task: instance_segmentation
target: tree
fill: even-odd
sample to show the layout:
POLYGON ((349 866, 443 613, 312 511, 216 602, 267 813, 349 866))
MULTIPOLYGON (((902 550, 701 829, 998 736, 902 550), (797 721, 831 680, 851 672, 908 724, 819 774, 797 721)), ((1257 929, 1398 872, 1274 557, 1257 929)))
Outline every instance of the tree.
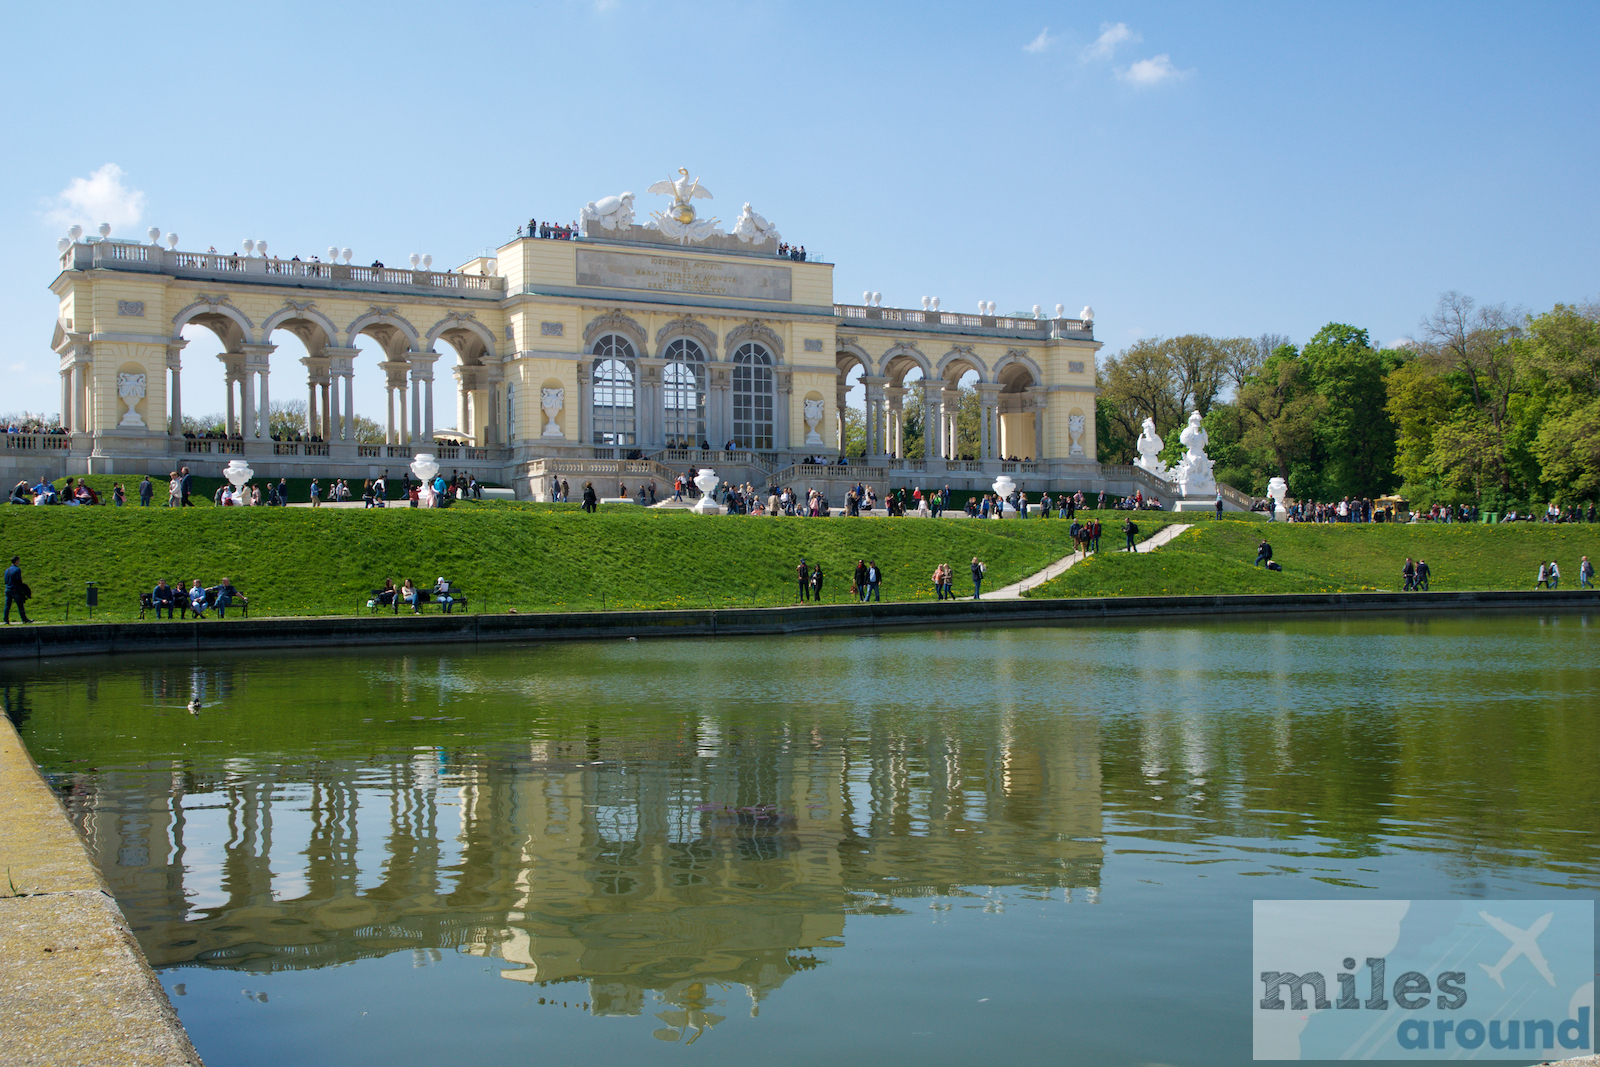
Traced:
POLYGON ((1308 367, 1292 345, 1284 344, 1245 383, 1239 394, 1237 405, 1243 416, 1244 429, 1240 446, 1259 457, 1258 461, 1287 482, 1296 497, 1311 497, 1317 488, 1314 472, 1307 472, 1306 465, 1313 449, 1315 424, 1326 408, 1327 400, 1314 390, 1308 367))
POLYGON ((1453 291, 1442 294, 1434 313, 1421 321, 1419 355, 1439 374, 1458 375, 1479 416, 1462 427, 1464 433, 1451 435, 1455 446, 1469 451, 1460 454, 1475 469, 1497 481, 1503 493, 1511 489, 1511 474, 1505 451, 1505 423, 1517 382, 1515 353, 1512 344, 1519 332, 1513 319, 1502 306, 1478 308, 1472 298, 1453 291))
POLYGON ((1437 431, 1452 420, 1455 399, 1449 382, 1431 371, 1421 360, 1410 360, 1395 368, 1388 376, 1386 411, 1396 430, 1395 470, 1402 480, 1404 491, 1413 503, 1430 504, 1438 498, 1446 484, 1447 471, 1439 467, 1434 451, 1437 431))
POLYGON ((1394 487, 1395 432, 1387 410, 1386 376, 1403 358, 1396 352, 1372 349, 1367 330, 1332 322, 1320 330, 1301 351, 1314 387, 1327 403, 1315 429, 1323 470, 1321 495, 1326 499, 1379 496, 1394 487))
POLYGON ((1600 305, 1577 307, 1557 304, 1551 312, 1528 318, 1524 341, 1518 344, 1519 377, 1525 385, 1530 401, 1516 412, 1518 423, 1528 422, 1537 410, 1537 427, 1533 433, 1514 433, 1519 440, 1527 438, 1529 451, 1539 466, 1542 495, 1558 499, 1593 498, 1600 489, 1600 305))
POLYGON ((306 401, 298 399, 286 401, 273 401, 270 406, 269 419, 269 435, 282 439, 306 433, 306 401))

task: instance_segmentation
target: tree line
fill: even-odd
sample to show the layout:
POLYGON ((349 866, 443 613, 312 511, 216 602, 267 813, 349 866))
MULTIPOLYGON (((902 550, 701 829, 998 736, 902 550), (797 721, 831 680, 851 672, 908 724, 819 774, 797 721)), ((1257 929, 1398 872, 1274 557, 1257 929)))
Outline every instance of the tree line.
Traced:
POLYGON ((1177 439, 1190 410, 1201 413, 1218 479, 1259 496, 1272 476, 1284 477, 1293 498, 1326 501, 1399 493, 1415 504, 1475 502, 1486 511, 1576 503, 1600 496, 1600 305, 1559 305, 1538 315, 1512 313, 1502 306, 1480 307, 1471 298, 1451 291, 1422 322, 1417 337, 1396 347, 1373 347, 1367 329, 1331 322, 1299 348, 1280 335, 1225 339, 1199 335, 1141 340, 1100 364, 1095 418, 1101 463, 1132 463, 1144 418, 1152 418, 1165 445, 1161 458, 1173 464, 1183 450, 1177 439))

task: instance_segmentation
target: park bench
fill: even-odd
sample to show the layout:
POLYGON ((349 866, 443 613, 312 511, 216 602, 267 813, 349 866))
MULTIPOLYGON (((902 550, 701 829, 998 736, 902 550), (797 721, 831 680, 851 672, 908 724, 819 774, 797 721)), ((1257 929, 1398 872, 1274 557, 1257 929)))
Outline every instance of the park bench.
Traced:
MULTIPOLYGON (((387 590, 373 589, 366 604, 370 614, 375 614, 384 607, 390 607, 392 614, 398 614, 399 606, 405 602, 397 588, 391 603, 380 603, 380 596, 387 590)), ((437 604, 442 614, 444 606, 436 597, 433 589, 419 589, 417 596, 417 612, 421 613, 429 603, 437 604)), ((466 594, 456 589, 453 584, 447 582, 446 587, 452 599, 451 610, 467 611, 468 599, 466 594)))
MULTIPOLYGON (((191 610, 190 599, 187 591, 174 589, 173 607, 179 618, 187 618, 191 610)), ((245 618, 249 618, 249 598, 236 590, 228 606, 228 610, 238 610, 245 618)), ((147 612, 154 610, 155 606, 152 592, 140 592, 139 597, 139 619, 145 619, 147 612)), ((207 610, 216 610, 213 607, 207 610)))

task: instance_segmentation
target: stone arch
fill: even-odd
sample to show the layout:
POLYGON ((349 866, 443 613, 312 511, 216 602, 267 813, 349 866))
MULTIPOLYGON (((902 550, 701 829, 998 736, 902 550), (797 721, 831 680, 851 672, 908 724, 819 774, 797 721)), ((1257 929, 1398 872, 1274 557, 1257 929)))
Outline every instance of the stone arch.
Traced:
POLYGON ((716 334, 708 327, 691 316, 685 316, 670 321, 658 330, 656 336, 656 348, 658 353, 663 350, 666 344, 677 337, 687 337, 696 341, 704 348, 709 358, 715 361, 718 344, 716 334))
POLYGON ((223 341, 226 351, 238 351, 240 345, 255 342, 255 325, 240 309, 230 303, 228 297, 213 298, 203 296, 173 315, 172 341, 182 340, 182 327, 191 323, 204 326, 213 331, 223 341))
POLYGON ((337 347, 339 331, 330 319, 316 308, 312 301, 301 302, 289 301, 286 306, 272 313, 261 325, 261 335, 265 343, 275 329, 287 329, 297 337, 310 353, 326 346, 337 347), (321 339, 317 337, 317 330, 321 330, 321 339))
POLYGON ((425 338, 426 349, 431 350, 436 341, 443 337, 460 354, 463 365, 472 365, 495 362, 494 334, 470 313, 450 313, 430 329, 425 338), (482 343, 481 353, 474 341, 482 343))
POLYGON ((973 346, 954 346, 947 354, 938 361, 935 369, 938 377, 942 378, 954 385, 968 369, 977 372, 980 381, 990 381, 988 369, 982 359, 976 355, 973 346))
POLYGON ((355 347, 357 338, 363 334, 370 335, 381 344, 389 358, 393 359, 409 350, 420 350, 419 335, 415 327, 392 307, 382 307, 374 305, 364 314, 356 318, 346 329, 346 347, 355 347))
POLYGON ((634 345, 636 357, 647 358, 647 334, 639 323, 618 309, 613 309, 591 320, 585 329, 583 347, 585 352, 591 351, 594 343, 599 337, 609 333, 617 333, 627 338, 634 345))
POLYGON ((1012 348, 995 364, 993 380, 1005 386, 1005 392, 1018 392, 1030 386, 1043 386, 1046 380, 1035 360, 1024 349, 1012 348), (1031 382, 1023 382, 1023 374, 1031 378, 1031 382))
POLYGON ((896 344, 886 352, 881 361, 883 376, 890 379, 894 387, 903 385, 904 377, 913 367, 921 369, 924 379, 930 378, 933 372, 931 364, 925 355, 913 345, 901 342, 896 344))
POLYGON ((725 338, 725 350, 731 355, 742 344, 748 342, 757 342, 767 349, 776 365, 784 362, 784 345, 780 336, 758 319, 743 322, 730 331, 725 338))
POLYGON ((869 375, 873 373, 874 362, 870 355, 852 338, 841 338, 836 343, 836 363, 841 382, 848 373, 853 363, 859 364, 863 369, 863 373, 869 375))

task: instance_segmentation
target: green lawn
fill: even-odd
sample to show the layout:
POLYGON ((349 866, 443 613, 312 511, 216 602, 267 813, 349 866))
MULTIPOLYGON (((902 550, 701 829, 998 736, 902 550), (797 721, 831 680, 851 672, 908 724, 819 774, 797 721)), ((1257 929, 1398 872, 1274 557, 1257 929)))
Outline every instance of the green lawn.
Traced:
MULTIPOLYGON (((0 549, 23 556, 24 576, 34 591, 29 614, 47 622, 86 621, 85 583, 99 583, 98 621, 136 618, 137 595, 163 576, 214 585, 224 575, 253 600, 253 615, 347 614, 363 610, 369 592, 387 577, 430 585, 442 574, 470 595, 475 611, 772 605, 795 601, 794 568, 800 555, 825 566, 827 600, 844 601, 857 558, 876 559, 885 577, 882 592, 887 599, 930 599, 932 569, 941 561, 955 567, 957 592, 969 594, 968 563, 975 554, 988 563, 988 589, 1021 579, 1072 551, 1067 523, 1058 520, 794 519, 711 517, 614 505, 590 516, 571 506, 484 501, 438 510, 389 509, 21 507, 0 507, 0 549)), ((1120 542, 1121 513, 1107 512, 1105 546, 1120 542)), ((1147 512, 1138 518, 1145 537, 1174 517, 1147 512)))
POLYGON ((1557 560, 1563 573, 1563 588, 1577 588, 1579 561, 1584 554, 1600 564, 1600 525, 1286 524, 1207 519, 1154 552, 1141 555, 1106 553, 1027 593, 1035 597, 1186 594, 1196 595, 1394 590, 1402 589, 1401 568, 1405 558, 1426 559, 1432 570, 1431 590, 1532 589, 1540 561, 1557 560), (1274 573, 1253 565, 1260 539, 1267 538, 1283 571, 1274 573))

